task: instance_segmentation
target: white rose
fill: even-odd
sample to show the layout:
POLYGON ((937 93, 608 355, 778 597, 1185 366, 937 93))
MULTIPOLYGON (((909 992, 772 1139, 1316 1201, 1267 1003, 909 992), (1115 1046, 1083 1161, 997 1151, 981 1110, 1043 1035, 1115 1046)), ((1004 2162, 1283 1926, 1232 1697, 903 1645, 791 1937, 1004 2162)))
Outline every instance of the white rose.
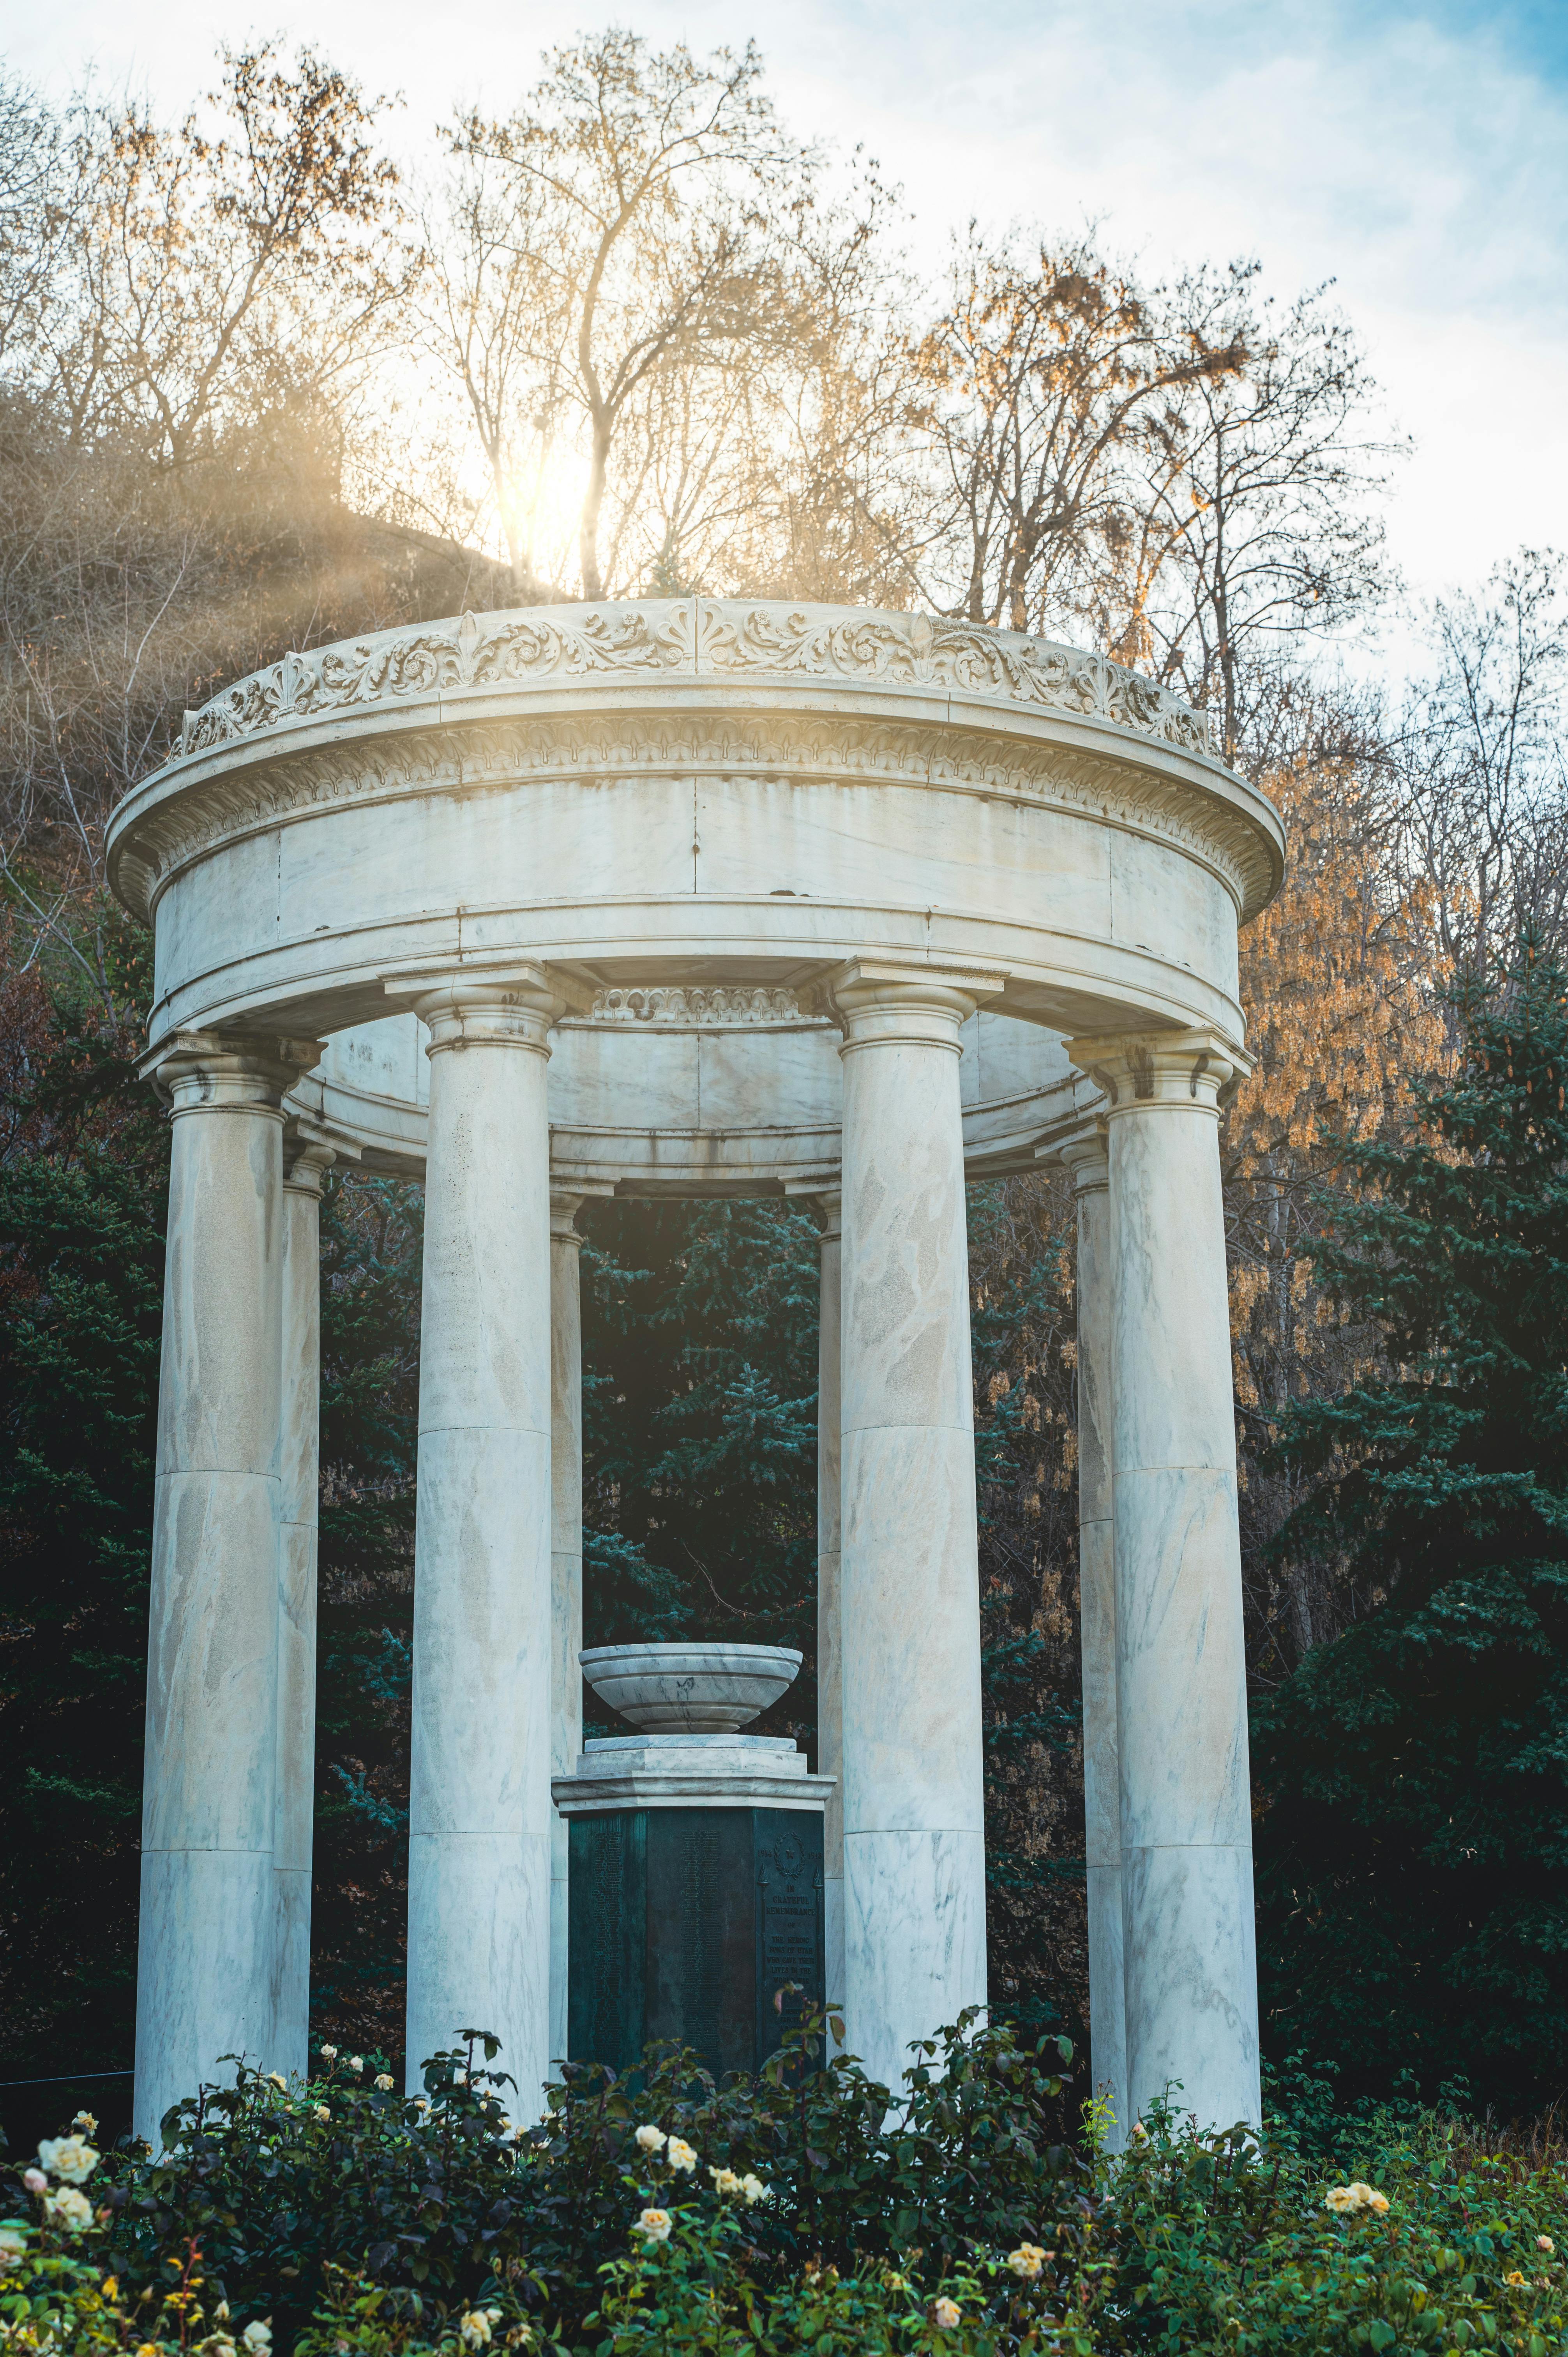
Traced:
POLYGON ((351 2056, 348 2058, 346 2068, 355 2072, 362 2072, 364 2065, 364 2058, 360 2056, 351 2056))
POLYGON ((268 2083, 272 2084, 281 2091, 286 2091, 286 2081, 283 2075, 275 2071, 267 2074, 268 2083))
POLYGON ((322 2058, 329 2062, 336 2060, 339 2050, 334 2044, 323 2043, 318 2050, 322 2058))
POLYGON ((961 2312, 957 2303, 949 2297, 943 2296, 935 2301, 932 2312, 933 2321, 940 2330, 952 2330, 960 2323, 961 2312))
POLYGON ((727 2198, 742 2190, 742 2179, 728 2168, 709 2168, 709 2174, 716 2192, 723 2198, 727 2198))
POLYGON ((91 2222, 93 2213, 91 2201, 75 2186, 66 2185, 47 2195, 44 2205, 45 2213, 69 2234, 81 2233, 91 2222))
POLYGON ((695 2169, 698 2157, 694 2149, 682 2138, 672 2136, 668 2139, 665 2157, 671 2168, 678 2172, 690 2173, 695 2169))
POLYGON ((48 2191, 48 2179, 40 2169, 30 2166, 23 2174, 23 2183, 27 2190, 36 2195, 42 2194, 48 2191))
POLYGON ((492 2336, 492 2329, 489 2312, 484 2310, 467 2312, 460 2320, 460 2331, 463 2341, 470 2349, 478 2350, 490 2342, 492 2336))
POLYGON ((753 2173, 747 2172, 741 2180, 741 2190, 748 2206, 755 2206, 770 2198, 770 2188, 753 2173))
POLYGON ((6 2266, 25 2255, 28 2242, 27 2230, 21 2222, 6 2221, 0 2223, 0 2266, 6 2266))
POLYGON ((330 2117, 329 2107, 324 2104, 319 2104, 314 2107, 315 2115, 318 2121, 325 2122, 329 2121, 330 2117))
POLYGON ((83 2108, 75 2115, 71 2124, 72 2128, 81 2132, 90 2138, 97 2133, 98 2126, 97 2117, 83 2108))
POLYGON ((254 2357, 265 2357, 265 2352, 270 2351, 272 2341, 272 2328, 269 2320, 256 2319, 246 2325, 241 2338, 245 2348, 254 2353, 254 2357))
POLYGON ((379 2091, 389 2092, 394 2088, 394 2080, 391 2074, 382 2073, 377 2075, 374 2082, 375 2086, 379 2091))
POLYGON ((655 2126, 644 2125, 636 2129, 635 2141, 643 2151, 652 2153, 661 2148, 667 2140, 665 2133, 655 2126))
POLYGON ((73 2135, 57 2139, 41 2141, 38 2148, 42 2168, 70 2184, 84 2182, 98 2164, 99 2154, 81 2135, 73 2135))
POLYGON ((660 2208, 647 2208, 640 2213, 634 2231, 641 2234, 649 2244, 661 2244, 668 2242, 671 2228, 671 2213, 660 2208))

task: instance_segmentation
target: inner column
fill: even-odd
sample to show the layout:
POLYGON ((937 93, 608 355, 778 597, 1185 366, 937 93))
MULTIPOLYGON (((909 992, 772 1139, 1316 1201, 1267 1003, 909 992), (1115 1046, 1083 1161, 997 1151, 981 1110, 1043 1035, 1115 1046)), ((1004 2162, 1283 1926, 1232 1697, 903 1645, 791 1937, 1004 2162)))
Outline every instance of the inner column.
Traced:
MULTIPOLYGON (((550 1198, 551 1259, 552 1523, 552 1777, 573 1776, 582 1747, 582 1436, 581 1242, 574 1218, 584 1198, 576 1193, 553 1192, 550 1198)), ((552 2067, 567 2057, 569 1825, 551 1805, 550 1973, 550 2057, 552 2067)))
POLYGON ((1133 2119, 1173 2085, 1176 2104, 1207 2128, 1261 2124, 1246 1685, 1236 1477, 1234 1406, 1219 1136, 1219 1091, 1247 1062, 1219 1033, 1193 1030, 1068 1043, 1070 1057, 1106 1091, 1113 1294, 1111 1369, 1119 1749, 1128 2099, 1133 2119))
POLYGON ((1091 2080, 1095 2093, 1110 2101, 1114 2119, 1106 2142, 1113 2151, 1122 2148, 1127 2134, 1120 1801, 1118 1757, 1115 1577, 1110 1383, 1112 1315, 1108 1150, 1103 1126, 1098 1123, 1061 1149, 1060 1157, 1074 1178, 1077 1219, 1076 1346, 1080 1580, 1080 1628, 1091 2080))
POLYGON ((421 2064, 470 2027, 497 2036, 522 2118, 536 2117, 549 2062, 551 1801, 551 1296, 547 1071, 550 1025, 562 1009, 537 967, 502 981, 450 980, 414 999, 429 1028, 430 1086, 423 1292, 413 1669, 406 2069, 409 2092, 422 2088, 421 2064))
POLYGON ((285 2074, 303 2076, 307 2071, 310 1935, 316 1735, 320 1317, 319 1211, 323 1180, 335 1157, 332 1148, 293 1137, 282 1194, 284 1215, 276 1784, 274 1880, 276 1905, 273 2064, 285 2074))
POLYGON ((841 1601, 841 1395, 842 1198, 834 1191, 815 1198, 821 1233, 817 1521, 818 1620, 818 1773, 835 1779, 824 1805, 823 1862, 825 1995, 831 2008, 844 2003, 843 1722, 841 1601))
POLYGON ((846 2040, 874 2077, 897 2091, 911 2059, 907 2049, 986 1996, 982 1702, 966 1211, 959 1069, 961 1024, 1000 986, 996 978, 859 961, 841 972, 832 992, 843 1027, 842 1661, 846 2040))

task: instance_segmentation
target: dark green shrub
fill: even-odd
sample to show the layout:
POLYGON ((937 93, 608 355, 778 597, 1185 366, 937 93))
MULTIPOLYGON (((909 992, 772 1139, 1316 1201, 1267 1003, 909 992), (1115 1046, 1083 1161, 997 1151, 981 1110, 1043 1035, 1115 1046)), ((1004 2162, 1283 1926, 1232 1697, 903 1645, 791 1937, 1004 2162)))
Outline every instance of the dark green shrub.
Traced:
POLYGON ((763 2180, 768 2198, 745 2210, 746 2265, 770 2285, 810 2260, 844 2269, 919 2249, 926 2276, 956 2265, 969 2249, 1050 2240, 1046 2227, 1076 2182, 1077 2168, 1055 2139, 1069 2049, 1054 2039, 1028 2050, 972 2014, 918 2053, 900 2104, 846 2056, 825 2061, 822 2020, 808 2021, 758 2074, 716 2083, 688 2051, 652 2047, 636 2074, 571 2065, 540 2127, 515 2136, 506 2116, 512 2082, 476 2062, 495 2061, 495 2042, 479 2035, 425 2065, 425 2097, 403 2097, 372 2060, 326 2055, 327 2072, 301 2092, 242 2068, 233 2088, 207 2089, 169 2114, 160 2156, 124 2161, 111 2188, 113 2258, 126 2284, 160 2285, 194 2242, 210 2279, 238 2315, 270 2313, 291 2341, 324 2304, 336 2268, 418 2298, 435 2319, 474 2307, 497 2281, 513 2285, 532 2313, 572 2339, 597 2300, 599 2270, 625 2257, 629 2221, 673 2179, 667 2165, 638 2145, 639 2126, 684 2140, 697 2156, 705 2196, 714 2171, 763 2180))

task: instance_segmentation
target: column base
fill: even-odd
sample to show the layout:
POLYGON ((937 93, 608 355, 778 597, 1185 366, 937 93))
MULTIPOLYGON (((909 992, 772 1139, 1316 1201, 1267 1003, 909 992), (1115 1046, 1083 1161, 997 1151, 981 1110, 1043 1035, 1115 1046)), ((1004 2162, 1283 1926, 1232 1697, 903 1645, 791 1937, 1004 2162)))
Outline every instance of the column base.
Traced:
POLYGON ((134 2128, 159 2153, 163 2115, 172 2104, 196 2094, 202 2083, 232 2084, 235 2070, 219 2058, 235 2053, 257 2067, 270 2067, 273 2022, 272 1951, 274 1871, 270 1851, 144 1851, 141 1862, 134 2128))
POLYGON ((954 2022, 964 2007, 984 2004, 987 1998, 984 1836, 977 1830, 846 1832, 844 1847, 845 2043, 872 2076, 897 2095, 912 2061, 909 2045, 954 2022))
POLYGON ((517 2086, 503 2098, 513 2119, 529 2124, 542 2115, 549 2060, 548 1991, 537 1966, 548 1955, 551 1867, 549 1837, 515 1832, 467 1833, 411 1834, 409 1844, 408 2012, 405 2083, 408 2093, 423 2093, 423 2065, 433 2054, 455 2047, 465 2027, 489 2032, 501 2042, 494 2067, 511 2075, 517 2086))
POLYGON ((1121 1866, 1101 1864, 1086 1868, 1088 1945, 1090 2021, 1090 2072, 1093 2096, 1109 2101, 1113 2116, 1106 2134, 1106 2149, 1120 2152, 1125 2146, 1131 2123, 1127 2111, 1123 1977, 1123 1917, 1121 1866))
POLYGON ((289 2078, 308 2076, 308 2030, 312 1871, 307 1867, 274 1867, 275 1923, 274 1996, 271 2066, 289 2078))
POLYGON ((1248 1846, 1135 1847, 1123 1852, 1126 2028, 1130 2103, 1134 2119, 1170 2087, 1175 2110, 1195 2115, 1203 2130, 1262 2126, 1251 1852, 1248 1846))

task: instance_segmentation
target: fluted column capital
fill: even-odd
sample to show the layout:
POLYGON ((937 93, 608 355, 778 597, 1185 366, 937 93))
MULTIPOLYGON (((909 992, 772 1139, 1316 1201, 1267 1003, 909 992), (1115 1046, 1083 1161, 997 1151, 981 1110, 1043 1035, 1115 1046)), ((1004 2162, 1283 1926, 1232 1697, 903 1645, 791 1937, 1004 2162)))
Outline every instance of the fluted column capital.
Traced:
POLYGON ((462 969, 395 976, 382 981, 388 996, 411 1006, 430 1029, 426 1053, 431 1057, 448 1049, 477 1046, 516 1047, 548 1058, 551 1052, 550 1029, 568 1008, 569 999, 557 989, 543 964, 526 963, 501 969, 467 971, 462 969))
POLYGON ((1247 1050, 1211 1027, 1085 1037, 1065 1042, 1069 1059, 1105 1092, 1104 1119, 1109 1122, 1125 1114, 1160 1109, 1205 1111, 1218 1116, 1226 1110, 1242 1079, 1252 1070, 1256 1060, 1247 1050))
POLYGON ((860 1048, 893 1041, 935 1045, 961 1054, 958 1030, 980 1006, 1001 993, 1006 978, 999 972, 863 957, 848 961, 827 979, 825 999, 844 1035, 840 1053, 846 1056, 860 1048))
POLYGON ((283 1098, 320 1059, 324 1043, 312 1039, 241 1036, 184 1029, 169 1035, 139 1061, 139 1076, 150 1082, 174 1118, 196 1111, 273 1114, 281 1121, 283 1098))

